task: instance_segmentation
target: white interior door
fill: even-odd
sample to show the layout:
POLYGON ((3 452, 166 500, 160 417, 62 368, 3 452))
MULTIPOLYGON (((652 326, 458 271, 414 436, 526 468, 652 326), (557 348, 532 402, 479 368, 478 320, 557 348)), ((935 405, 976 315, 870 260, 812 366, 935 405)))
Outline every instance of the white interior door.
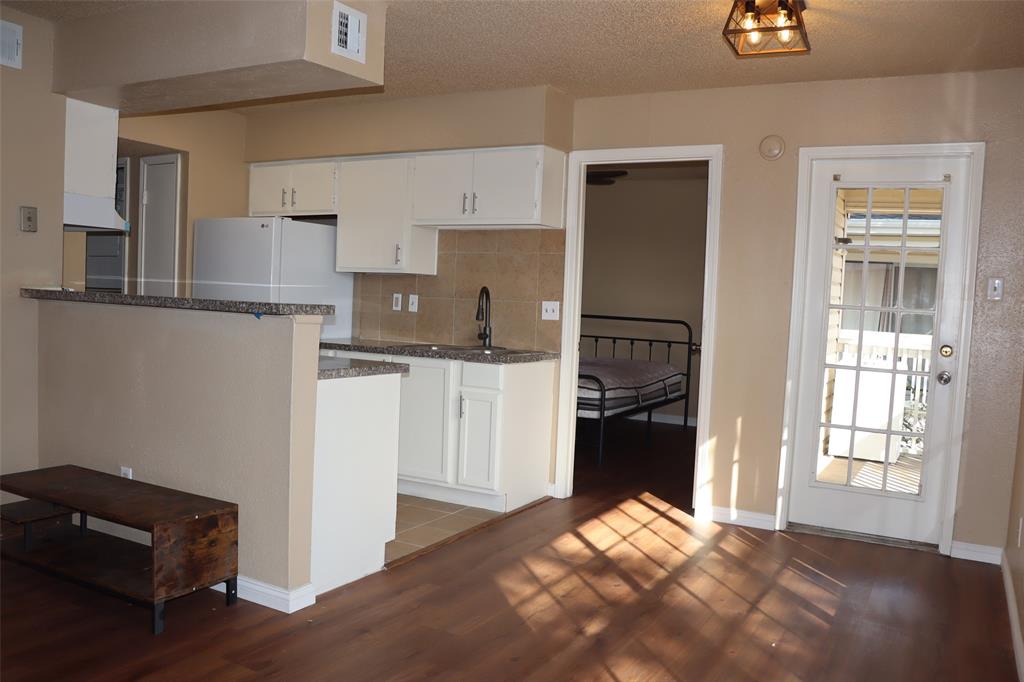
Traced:
POLYGON ((140 163, 140 203, 138 288, 140 295, 175 296, 177 286, 179 229, 179 192, 180 188, 179 155, 170 154, 141 158, 140 163))
POLYGON ((954 428, 958 375, 966 302, 972 294, 967 274, 970 159, 952 156, 926 156, 914 158, 818 159, 812 160, 808 211, 809 231, 801 338, 792 340, 802 348, 797 389, 789 513, 790 522, 927 543, 939 543, 942 529, 941 507, 948 461, 960 429, 954 428))

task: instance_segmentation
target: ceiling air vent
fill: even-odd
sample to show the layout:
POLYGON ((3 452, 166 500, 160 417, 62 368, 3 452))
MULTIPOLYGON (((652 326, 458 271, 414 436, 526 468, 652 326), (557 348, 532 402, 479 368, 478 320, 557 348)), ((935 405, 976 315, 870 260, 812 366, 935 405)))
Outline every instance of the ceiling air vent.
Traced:
POLYGON ((0 65, 21 69, 22 65, 23 37, 23 29, 21 25, 6 21, 0 21, 0 65))
POLYGON ((333 4, 332 19, 332 37, 331 48, 334 53, 362 63, 366 62, 366 36, 367 14, 353 9, 335 0, 333 4))

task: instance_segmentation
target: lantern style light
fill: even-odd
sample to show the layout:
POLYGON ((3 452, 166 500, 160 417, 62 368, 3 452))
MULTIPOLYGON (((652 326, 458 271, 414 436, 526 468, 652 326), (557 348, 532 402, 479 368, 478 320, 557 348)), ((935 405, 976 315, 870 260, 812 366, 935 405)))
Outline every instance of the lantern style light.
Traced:
POLYGON ((810 45, 800 7, 800 0, 750 0, 735 0, 723 31, 723 36, 738 57, 805 53, 810 51, 810 45))

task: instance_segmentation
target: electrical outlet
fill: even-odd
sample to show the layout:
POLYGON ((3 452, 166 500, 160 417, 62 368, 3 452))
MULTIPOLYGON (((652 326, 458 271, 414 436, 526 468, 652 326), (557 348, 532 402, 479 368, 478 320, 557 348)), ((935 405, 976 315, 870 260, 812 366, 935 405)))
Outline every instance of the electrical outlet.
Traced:
POLYGON ((987 300, 994 301, 1001 301, 1003 297, 1003 293, 1004 283, 1003 278, 999 277, 988 278, 987 287, 987 300))
POLYGON ((402 311, 402 293, 393 293, 393 297, 392 308, 393 311, 402 311))
POLYGON ((125 466, 120 466, 120 476, 129 479, 133 479, 133 471, 131 467, 125 466))
POLYGON ((408 312, 418 312, 418 295, 414 294, 410 294, 408 297, 408 312))
POLYGON ((560 301, 542 301, 542 320, 552 320, 556 321, 559 320, 560 314, 560 301))
POLYGON ((29 206, 19 206, 19 230, 26 232, 37 232, 38 228, 38 224, 37 207, 29 206))

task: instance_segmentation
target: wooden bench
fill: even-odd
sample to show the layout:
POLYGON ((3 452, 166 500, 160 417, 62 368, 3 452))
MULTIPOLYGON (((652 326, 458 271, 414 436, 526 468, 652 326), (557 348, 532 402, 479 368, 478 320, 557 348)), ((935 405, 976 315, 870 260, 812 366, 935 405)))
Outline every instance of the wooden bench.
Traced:
POLYGON ((127 479, 78 466, 66 465, 0 476, 0 489, 26 498, 30 501, 5 505, 5 519, 29 531, 29 538, 6 537, 0 545, 3 557, 152 606, 154 635, 164 630, 164 605, 169 600, 224 582, 228 606, 237 601, 237 548, 238 510, 236 504, 127 479), (152 545, 145 545, 87 528, 86 519, 90 516, 150 533, 152 545), (72 512, 81 514, 79 527, 60 522, 32 531, 32 524, 45 519, 57 518, 72 512))

